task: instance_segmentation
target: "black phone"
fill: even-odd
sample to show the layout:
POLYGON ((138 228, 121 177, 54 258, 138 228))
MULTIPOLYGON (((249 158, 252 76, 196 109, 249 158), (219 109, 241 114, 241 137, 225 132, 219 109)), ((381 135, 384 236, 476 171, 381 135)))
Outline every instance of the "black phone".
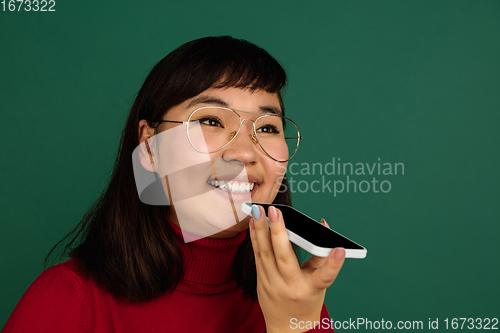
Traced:
POLYGON ((273 206, 281 210, 290 241, 312 254, 321 257, 327 257, 330 252, 333 248, 340 247, 344 248, 346 253, 346 258, 356 258, 361 259, 366 257, 367 251, 364 247, 352 241, 344 236, 321 224, 313 219, 290 206, 279 204, 273 204, 253 203, 245 202, 242 206, 242 211, 251 216, 251 208, 252 204, 259 205, 265 209, 266 216, 268 216, 268 207, 273 206))

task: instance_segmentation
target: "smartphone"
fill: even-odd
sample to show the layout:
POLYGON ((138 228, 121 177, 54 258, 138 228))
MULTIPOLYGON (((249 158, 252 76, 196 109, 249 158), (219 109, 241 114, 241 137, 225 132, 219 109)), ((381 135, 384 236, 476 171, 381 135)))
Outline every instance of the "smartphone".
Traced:
POLYGON ((323 225, 313 219, 290 206, 278 204, 272 204, 254 203, 244 202, 241 207, 242 211, 248 215, 252 216, 251 209, 252 204, 259 205, 265 209, 266 217, 268 216, 268 207, 273 206, 281 210, 287 231, 288 235, 290 241, 310 253, 317 256, 323 257, 327 257, 330 252, 333 248, 340 247, 344 248, 346 253, 346 258, 356 258, 361 259, 366 257, 367 251, 364 247, 356 243, 323 225))

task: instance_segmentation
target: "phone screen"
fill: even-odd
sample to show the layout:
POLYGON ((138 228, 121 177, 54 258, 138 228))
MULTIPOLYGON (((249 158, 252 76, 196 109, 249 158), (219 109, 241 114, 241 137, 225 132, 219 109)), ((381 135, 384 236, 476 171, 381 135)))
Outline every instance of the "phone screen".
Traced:
MULTIPOLYGON (((364 248, 356 243, 328 228, 292 207, 278 204, 272 204, 277 208, 281 210, 286 228, 290 231, 300 236, 316 246, 328 248, 342 247, 346 249, 364 250, 364 248)), ((268 215, 268 209, 271 204, 253 203, 262 206, 265 210, 267 217, 268 215)))

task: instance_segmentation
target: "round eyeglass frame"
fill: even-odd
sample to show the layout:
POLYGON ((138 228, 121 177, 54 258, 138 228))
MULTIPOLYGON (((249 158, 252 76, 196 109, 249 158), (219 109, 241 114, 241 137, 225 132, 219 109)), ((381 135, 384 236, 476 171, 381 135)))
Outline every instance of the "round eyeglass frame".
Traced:
POLYGON ((252 121, 253 125, 253 134, 249 135, 251 140, 256 144, 258 143, 262 150, 272 159, 278 162, 283 163, 289 161, 296 153, 298 149, 300 141, 303 137, 300 134, 298 127, 292 119, 282 116, 270 114, 264 114, 256 119, 255 120, 243 118, 241 116, 238 112, 253 114, 261 114, 261 113, 238 110, 228 108, 219 106, 205 106, 196 109, 191 113, 186 121, 160 120, 156 122, 163 123, 163 122, 180 123, 186 125, 188 125, 191 121, 192 116, 199 110, 203 109, 214 108, 228 110, 234 112, 238 116, 240 120, 240 124, 238 129, 235 135, 223 146, 215 150, 207 152, 199 150, 192 144, 189 133, 189 126, 186 126, 186 131, 189 143, 198 152, 207 154, 219 151, 227 146, 236 138, 240 131, 243 121, 247 120, 252 121), (278 160, 270 155, 262 146, 258 139, 255 124, 259 119, 266 117, 274 117, 279 117, 284 118, 290 121, 295 127, 297 131, 297 137, 290 137, 287 139, 297 139, 297 144, 293 153, 288 159, 284 160, 278 160))

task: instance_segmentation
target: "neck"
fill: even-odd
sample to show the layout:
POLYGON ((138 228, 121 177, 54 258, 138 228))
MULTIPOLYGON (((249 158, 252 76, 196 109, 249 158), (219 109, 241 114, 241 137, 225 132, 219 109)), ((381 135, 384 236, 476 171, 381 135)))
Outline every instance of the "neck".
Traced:
POLYGON ((236 283, 232 278, 233 271, 232 268, 240 245, 245 239, 247 235, 247 230, 237 233, 234 237, 228 238, 203 238, 192 241, 188 240, 199 238, 199 236, 190 239, 190 235, 196 236, 183 231, 174 223, 169 219, 167 219, 173 229, 183 257, 184 275, 180 288, 187 288, 191 292, 204 294, 209 293, 218 293, 229 288, 236 288, 236 283))

